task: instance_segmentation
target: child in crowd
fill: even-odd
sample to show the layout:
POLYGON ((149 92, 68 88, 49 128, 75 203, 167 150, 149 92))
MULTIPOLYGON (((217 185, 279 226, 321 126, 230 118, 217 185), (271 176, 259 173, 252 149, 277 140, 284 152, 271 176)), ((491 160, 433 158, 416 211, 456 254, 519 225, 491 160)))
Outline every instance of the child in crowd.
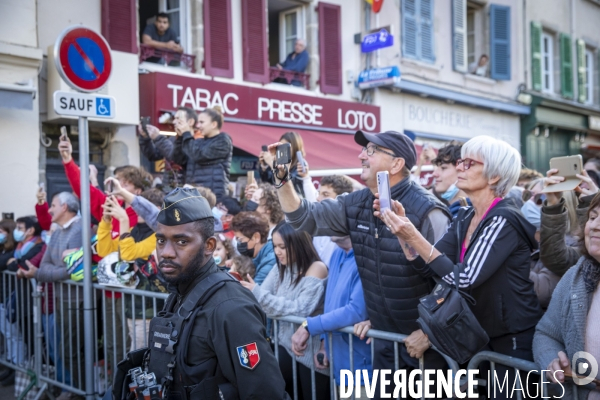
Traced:
POLYGON ((244 256, 240 255, 236 255, 231 261, 231 267, 229 272, 239 274, 239 277, 234 275, 235 277, 244 281, 249 282, 248 275, 253 279, 255 277, 256 269, 251 258, 244 256))
POLYGON ((223 233, 217 233, 216 236, 217 242, 217 246, 213 254, 215 262, 220 269, 226 272, 231 268, 226 264, 228 260, 231 260, 236 254, 230 239, 226 237, 223 233))

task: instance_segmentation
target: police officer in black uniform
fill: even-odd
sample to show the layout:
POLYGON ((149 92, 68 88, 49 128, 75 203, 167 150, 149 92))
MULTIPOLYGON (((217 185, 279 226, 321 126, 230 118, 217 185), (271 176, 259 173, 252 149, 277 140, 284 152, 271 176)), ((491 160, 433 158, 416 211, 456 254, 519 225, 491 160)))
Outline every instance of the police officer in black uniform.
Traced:
POLYGON ((157 220, 158 224, 156 233, 159 268, 171 292, 163 310, 150 322, 149 348, 133 352, 119 365, 113 393, 115 399, 137 398, 178 400, 289 399, 278 364, 266 339, 265 316, 253 295, 228 274, 221 272, 214 262, 212 254, 216 247, 213 216, 208 201, 195 190, 177 188, 166 196, 157 220))

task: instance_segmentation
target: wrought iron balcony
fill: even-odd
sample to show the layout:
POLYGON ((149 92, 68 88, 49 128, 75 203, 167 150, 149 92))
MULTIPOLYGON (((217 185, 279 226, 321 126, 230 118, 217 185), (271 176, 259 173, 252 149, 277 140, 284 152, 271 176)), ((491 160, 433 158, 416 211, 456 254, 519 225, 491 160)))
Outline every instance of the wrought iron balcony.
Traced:
POLYGON ((169 66, 184 66, 189 72, 196 73, 195 62, 195 55, 175 52, 170 50, 158 49, 148 45, 142 44, 140 46, 140 53, 139 57, 140 63, 144 61, 153 62, 169 66))
POLYGON ((270 81, 275 82, 291 84, 296 84, 296 86, 304 86, 308 90, 310 86, 310 74, 301 73, 299 72, 280 69, 276 67, 270 67, 270 81))

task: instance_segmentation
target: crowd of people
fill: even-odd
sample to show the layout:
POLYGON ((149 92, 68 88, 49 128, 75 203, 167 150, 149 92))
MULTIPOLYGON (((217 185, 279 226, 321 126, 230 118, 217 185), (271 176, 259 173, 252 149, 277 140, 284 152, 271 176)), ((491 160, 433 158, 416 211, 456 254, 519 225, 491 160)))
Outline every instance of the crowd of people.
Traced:
MULTIPOLYGON (((240 199, 234 197, 229 184, 233 144, 223 129, 223 118, 219 109, 207 109, 198 114, 187 108, 179 108, 174 118, 176 137, 161 136, 157 127, 149 125, 138 130, 141 151, 150 161, 164 159, 169 169, 181 172, 160 189, 151 187, 155 178, 138 166, 120 166, 104 183, 104 189, 90 185, 91 213, 94 226, 93 257, 98 284, 166 294, 168 286, 160 267, 156 231, 166 189, 178 186, 195 188, 211 208, 216 243, 212 256, 217 267, 235 276, 270 317, 297 316, 306 319, 301 326, 283 322, 266 321, 268 337, 277 337, 280 370, 288 393, 292 396, 296 379, 299 398, 311 399, 311 370, 314 366, 317 399, 330 399, 330 353, 334 356, 333 381, 340 387, 340 369, 359 369, 417 369, 423 355, 425 368, 446 369, 447 364, 418 323, 420 299, 429 294, 437 282, 455 283, 475 300, 471 310, 489 339, 485 349, 538 363, 540 369, 549 370, 548 380, 569 382, 570 366, 566 365, 575 352, 585 351, 600 359, 600 339, 595 330, 600 320, 600 233, 599 159, 588 160, 575 191, 553 192, 551 186, 564 180, 555 169, 543 174, 522 167, 521 155, 507 143, 487 136, 477 136, 465 143, 451 142, 436 150, 426 145, 418 157, 413 140, 401 133, 389 131, 377 134, 355 133, 363 184, 344 175, 324 176, 316 190, 300 134, 287 132, 259 155, 259 183, 248 183, 240 199), (366 334, 372 329, 407 335, 404 345, 395 347, 392 341, 375 340, 373 352, 366 334), (380 208, 377 174, 385 170, 389 176, 391 208, 380 208), (274 148, 283 142, 291 145, 292 162, 289 166, 274 165, 274 148), (434 166, 434 185, 422 188, 418 179, 420 166, 429 162, 434 166), (355 326, 350 354, 348 335, 335 332, 346 326, 355 326), (333 331, 332 342, 325 339, 333 331)), ((80 197, 80 171, 72 157, 72 147, 67 137, 62 137, 58 147, 72 191, 53 194, 48 203, 43 188, 38 193, 35 215, 0 221, 0 270, 14 271, 20 279, 11 293, 0 293, 0 331, 6 338, 30 330, 31 317, 16 321, 10 312, 33 277, 42 286, 46 297, 43 321, 46 346, 59 375, 68 384, 81 388, 83 313, 82 288, 58 283, 82 278, 82 236, 80 197), (78 324, 63 330, 65 320, 78 324)), ((146 346, 150 320, 163 303, 106 290, 101 307, 105 318, 102 338, 108 369, 113 371, 122 354, 146 346)), ((11 362, 21 363, 28 355, 12 341, 4 341, 11 362)), ((58 399, 77 397, 65 389, 58 399)), ((515 370, 498 366, 497 370, 514 375, 515 370)), ((600 392, 592 391, 589 398, 600 398, 600 392)), ((498 398, 508 398, 508 388, 498 398)))

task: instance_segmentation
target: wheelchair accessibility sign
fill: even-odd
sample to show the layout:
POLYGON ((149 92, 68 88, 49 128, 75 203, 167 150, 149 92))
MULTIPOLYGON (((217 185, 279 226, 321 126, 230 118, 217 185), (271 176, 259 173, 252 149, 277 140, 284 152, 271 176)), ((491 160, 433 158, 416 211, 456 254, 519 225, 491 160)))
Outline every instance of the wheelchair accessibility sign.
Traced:
POLYGON ((110 96, 105 96, 71 92, 55 91, 53 100, 55 112, 60 115, 71 116, 97 118, 114 118, 116 110, 116 103, 114 98, 110 96))

